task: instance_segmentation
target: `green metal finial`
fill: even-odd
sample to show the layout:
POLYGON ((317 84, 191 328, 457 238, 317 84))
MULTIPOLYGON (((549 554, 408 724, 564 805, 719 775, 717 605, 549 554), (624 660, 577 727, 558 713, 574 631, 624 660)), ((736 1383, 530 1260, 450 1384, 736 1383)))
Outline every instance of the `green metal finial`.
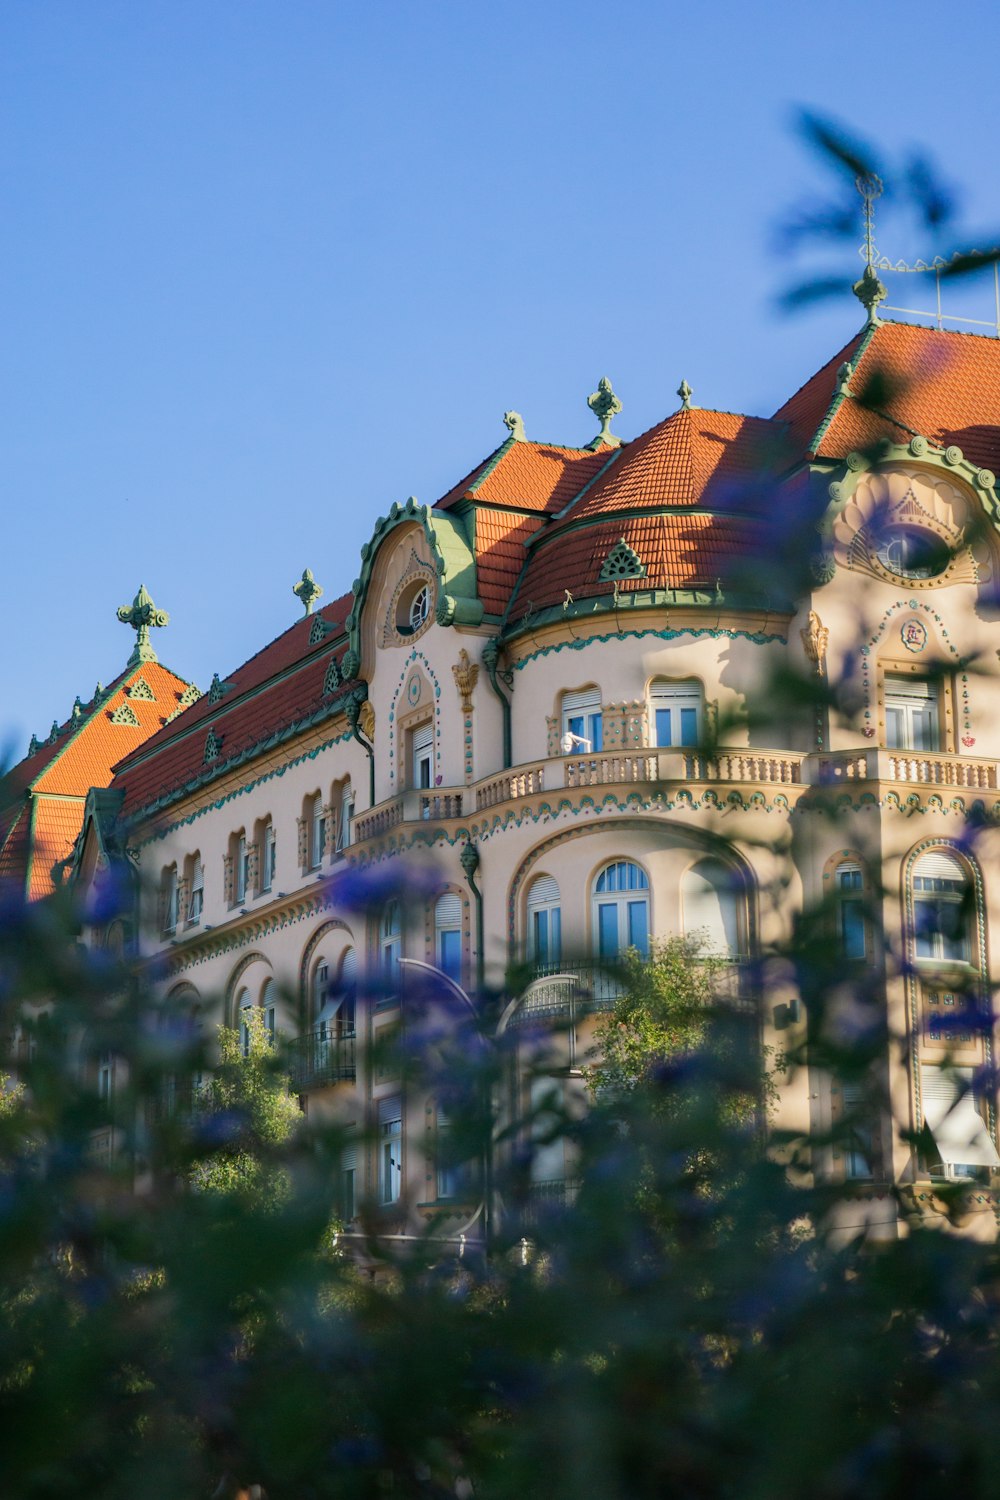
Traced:
POLYGON ((880 321, 877 311, 878 305, 886 299, 888 292, 871 265, 866 266, 861 278, 852 287, 853 293, 866 309, 868 325, 877 325, 880 321))
POLYGON ((74 701, 71 713, 71 720, 74 725, 78 725, 82 721, 83 715, 83 705, 78 694, 74 701))
POLYGON ((682 379, 677 391, 677 395, 681 400, 681 410, 690 410, 692 406, 691 398, 692 394, 692 390, 687 381, 682 379))
POLYGON ((311 614, 315 602, 324 592, 323 588, 317 584, 310 569, 306 568, 303 572, 301 580, 293 586, 292 591, 299 599, 303 606, 307 616, 311 614))
POLYGON ((849 361, 844 361, 837 370, 837 383, 834 394, 842 396, 851 396, 850 381, 853 374, 853 364, 849 361))
POLYGON ((169 623, 169 614, 157 608, 144 586, 140 585, 132 605, 119 607, 116 614, 119 621, 131 626, 137 633, 136 643, 126 667, 159 660, 149 640, 150 628, 163 627, 169 623))
POLYGON ((29 757, 34 756, 41 747, 41 742, 39 742, 35 734, 32 733, 27 753, 29 757))
POLYGON ((616 447, 620 445, 620 439, 610 432, 610 423, 614 416, 622 411, 622 403, 615 394, 607 377, 602 377, 599 382, 597 391, 588 396, 587 404, 598 418, 601 424, 599 434, 590 446, 596 447, 602 444, 616 447))
POLYGON ((511 410, 504 413, 503 421, 509 431, 511 439, 515 441, 526 441, 526 434, 523 419, 520 413, 511 410))
POLYGON ((50 744, 54 743, 59 739, 60 728, 58 720, 54 719, 52 725, 48 738, 46 742, 50 744))

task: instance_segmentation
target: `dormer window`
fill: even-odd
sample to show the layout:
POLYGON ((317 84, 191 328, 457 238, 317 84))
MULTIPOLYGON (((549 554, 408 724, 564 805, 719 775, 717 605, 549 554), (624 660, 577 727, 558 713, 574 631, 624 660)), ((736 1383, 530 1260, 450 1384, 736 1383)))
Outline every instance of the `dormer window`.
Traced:
POLYGON ((885 533, 877 548, 877 558, 888 571, 902 578, 919 580, 933 578, 945 571, 951 560, 951 550, 943 540, 932 532, 913 526, 894 526, 885 533))

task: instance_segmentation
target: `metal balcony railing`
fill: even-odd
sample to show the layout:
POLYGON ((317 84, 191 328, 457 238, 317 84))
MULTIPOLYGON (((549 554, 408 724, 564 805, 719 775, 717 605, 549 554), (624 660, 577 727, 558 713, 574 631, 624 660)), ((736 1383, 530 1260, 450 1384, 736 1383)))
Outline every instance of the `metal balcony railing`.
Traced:
POLYGON ((289 1045, 290 1069, 293 1089, 297 1092, 305 1092, 344 1081, 354 1081, 356 1077, 356 1036, 354 1032, 338 1035, 323 1031, 313 1031, 297 1039, 289 1045))

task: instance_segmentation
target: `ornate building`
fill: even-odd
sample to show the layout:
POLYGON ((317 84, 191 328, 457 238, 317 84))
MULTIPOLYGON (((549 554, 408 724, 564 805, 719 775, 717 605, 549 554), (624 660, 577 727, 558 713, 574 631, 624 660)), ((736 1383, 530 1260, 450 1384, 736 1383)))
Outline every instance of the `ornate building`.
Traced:
MULTIPOLYGON (((776 959, 803 910, 824 910, 846 984, 834 1031, 871 1027, 873 1003, 893 1035, 878 1073, 886 1108, 860 1124, 852 1151, 815 1150, 814 1171, 855 1180, 857 1220, 895 1232, 894 1184, 930 1201, 938 1179, 968 1177, 991 1226, 989 1175, 997 1167, 995 1095, 980 1082, 992 1057, 992 1030, 969 1023, 970 998, 987 993, 1000 904, 993 872, 1000 726, 996 469, 1000 460, 1000 345, 996 340, 879 321, 873 309, 863 330, 768 419, 698 408, 682 384, 680 409, 631 442, 611 431, 621 406, 606 380, 589 400, 601 429, 585 448, 530 441, 516 412, 506 414, 507 439, 432 507, 408 500, 376 521, 351 591, 322 607, 311 573, 295 587, 305 613, 286 631, 120 758, 109 793, 95 799, 75 856, 80 880, 96 879, 102 852, 130 847, 144 881, 146 949, 166 961, 168 1003, 205 1021, 238 1025, 246 1007, 263 1006, 271 1026, 297 1039, 297 1083, 309 1112, 334 1110, 359 1133, 342 1166, 346 1217, 364 1194, 395 1228, 435 1213, 473 1234, 478 1206, 443 1162, 443 1111, 367 1061, 370 1044, 405 1023, 401 959, 434 964, 469 989, 501 985, 510 959, 527 960, 536 978, 503 1015, 505 1030, 536 1014, 571 1017, 553 1086, 575 1095, 594 1013, 611 1001, 614 982, 595 964, 658 936, 688 932, 731 963, 733 997, 777 1050, 803 1035, 808 1003, 776 959), (363 916, 343 902, 343 871, 421 870, 419 900, 390 895, 363 916), (924 1137, 917 1152, 891 1117, 924 1137)), ((825 1073, 802 1069, 782 1085, 774 1123, 819 1136, 855 1100, 825 1073)), ((559 1142, 535 1153, 536 1191, 559 1194, 573 1173, 559 1142)))

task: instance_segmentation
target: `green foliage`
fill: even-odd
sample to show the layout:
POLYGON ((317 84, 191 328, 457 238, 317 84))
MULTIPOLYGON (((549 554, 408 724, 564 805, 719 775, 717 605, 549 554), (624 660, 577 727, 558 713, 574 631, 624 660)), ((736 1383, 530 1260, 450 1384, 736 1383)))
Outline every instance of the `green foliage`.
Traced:
POLYGON ((243 1030, 218 1027, 219 1062, 195 1096, 194 1107, 205 1123, 221 1124, 225 1139, 210 1155, 196 1162, 191 1171, 192 1184, 200 1191, 249 1193, 275 1205, 288 1193, 287 1177, 273 1161, 275 1150, 287 1142, 302 1118, 297 1101, 290 1092, 288 1076, 281 1071, 275 1045, 269 1035, 262 1010, 252 1007, 244 1011, 243 1030))

